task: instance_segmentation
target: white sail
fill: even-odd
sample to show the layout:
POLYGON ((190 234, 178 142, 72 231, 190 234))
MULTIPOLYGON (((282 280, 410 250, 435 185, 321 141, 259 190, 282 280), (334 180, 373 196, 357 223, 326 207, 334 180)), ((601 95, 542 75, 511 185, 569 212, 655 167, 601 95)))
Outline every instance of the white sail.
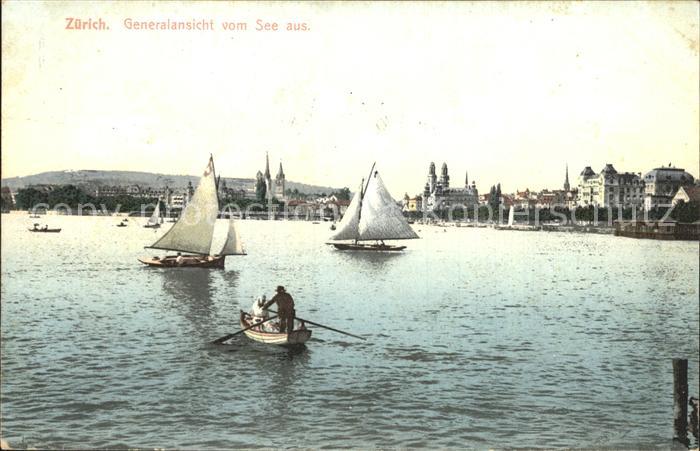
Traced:
POLYGON ((513 226, 514 222, 514 207, 511 205, 509 210, 508 225, 509 226, 513 226))
POLYGON ((156 202, 156 206, 153 213, 149 219, 148 222, 149 225, 153 225, 158 224, 159 219, 160 215, 160 199, 156 202))
POLYGON ((340 222, 337 226, 337 230, 330 238, 330 240, 353 240, 358 239, 359 235, 358 227, 359 223, 359 210, 363 188, 361 183, 359 190, 352 199, 340 222))
POLYGON ((398 206, 385 187, 377 171, 371 175, 363 198, 359 224, 359 240, 381 240, 412 239, 419 238, 407 222, 398 206))
POLYGON ((186 252, 209 255, 215 223, 219 208, 213 160, 210 158, 209 162, 191 199, 187 204, 179 218, 172 228, 150 247, 153 248, 186 252))
POLYGON ((221 251, 218 255, 245 255, 237 228, 235 226, 234 219, 230 217, 229 222, 229 226, 226 240, 221 251))

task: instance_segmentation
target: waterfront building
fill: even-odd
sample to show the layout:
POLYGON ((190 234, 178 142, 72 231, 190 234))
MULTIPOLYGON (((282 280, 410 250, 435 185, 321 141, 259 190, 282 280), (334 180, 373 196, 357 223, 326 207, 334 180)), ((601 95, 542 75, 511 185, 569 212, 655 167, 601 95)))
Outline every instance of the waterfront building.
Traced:
POLYGON ((407 212, 418 212, 422 211, 422 196, 419 195, 414 197, 410 198, 406 192, 403 200, 402 211, 407 212))
POLYGON ((680 187, 693 186, 694 181, 694 177, 683 169, 672 167, 670 163, 668 167, 662 167, 656 168, 644 175, 644 181, 645 185, 644 194, 644 205, 645 209, 650 209, 663 205, 668 206, 680 187))
POLYGON ((645 183, 640 173, 618 173, 612 164, 608 164, 597 174, 588 166, 584 168, 579 177, 578 184, 577 205, 582 206, 595 205, 601 207, 640 207, 644 205, 644 189, 645 183))
POLYGON ((539 208, 546 208, 563 207, 567 206, 567 191, 563 190, 549 190, 545 189, 538 193, 535 206, 539 208))
POLYGON ((107 197, 128 196, 143 199, 158 199, 162 201, 167 210, 182 210, 194 193, 194 188, 190 180, 185 188, 176 189, 166 186, 162 188, 157 188, 143 187, 139 185, 119 186, 97 186, 94 191, 96 197, 107 197))
POLYGON ((537 202, 537 195, 527 189, 523 191, 516 191, 515 195, 512 196, 512 204, 514 208, 519 209, 527 209, 535 206, 537 202))
POLYGON ((105 197, 128 196, 139 198, 159 198, 157 197, 167 198, 170 194, 172 190, 167 186, 163 188, 155 188, 143 187, 139 185, 130 185, 126 186, 97 186, 94 191, 96 197, 105 197))
POLYGON ((465 174, 465 182, 464 187, 450 187, 450 178, 446 163, 443 163, 439 180, 436 175, 434 162, 430 162, 427 180, 422 197, 421 208, 425 211, 441 210, 456 206, 471 208, 479 203, 479 195, 474 181, 469 185, 468 173, 465 174))
POLYGON ((677 203, 682 201, 687 204, 691 203, 700 204, 700 186, 681 186, 678 190, 674 196, 671 201, 672 205, 676 205, 677 203))
POLYGON ((568 191, 566 191, 566 207, 570 209, 575 209, 577 206, 578 189, 576 188, 575 188, 568 191))
POLYGON ((266 200, 275 199, 282 202, 286 200, 286 177, 283 170, 282 164, 280 161, 278 172, 274 180, 272 180, 269 165, 269 154, 266 153, 266 161, 265 172, 263 173, 259 171, 256 175, 256 179, 258 182, 262 181, 265 186, 265 196, 266 200))
POLYGON ((230 188, 228 187, 225 179, 221 179, 219 186, 219 199, 222 201, 226 201, 248 199, 255 199, 256 197, 254 189, 234 188, 230 188))

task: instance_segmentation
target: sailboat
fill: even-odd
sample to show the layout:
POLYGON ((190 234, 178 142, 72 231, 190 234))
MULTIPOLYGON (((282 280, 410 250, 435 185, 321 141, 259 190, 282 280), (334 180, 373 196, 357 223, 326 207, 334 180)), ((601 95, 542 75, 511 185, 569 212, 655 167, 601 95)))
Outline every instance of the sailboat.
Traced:
POLYGON ((386 245, 383 240, 392 240, 415 239, 420 238, 407 222, 398 206, 387 190, 378 172, 373 164, 367 183, 363 179, 359 190, 353 198, 334 235, 330 237, 330 241, 352 240, 352 243, 327 243, 341 250, 394 251, 401 251, 407 246, 386 245), (375 243, 360 243, 360 241, 375 241, 375 243))
POLYGON ((161 217, 160 210, 160 199, 157 200, 156 206, 153 213, 149 219, 146 225, 143 226, 146 228, 159 228, 163 222, 163 218, 161 217))
POLYGON ((216 220, 219 213, 219 203, 213 158, 211 156, 208 164, 191 199, 185 207, 177 221, 164 235, 148 248, 177 251, 179 255, 166 257, 138 258, 141 262, 149 266, 164 267, 183 267, 224 268, 226 255, 245 255, 233 218, 229 219, 227 237, 221 250, 217 253, 212 253, 211 248, 216 220), (187 252, 189 255, 180 255, 187 252))

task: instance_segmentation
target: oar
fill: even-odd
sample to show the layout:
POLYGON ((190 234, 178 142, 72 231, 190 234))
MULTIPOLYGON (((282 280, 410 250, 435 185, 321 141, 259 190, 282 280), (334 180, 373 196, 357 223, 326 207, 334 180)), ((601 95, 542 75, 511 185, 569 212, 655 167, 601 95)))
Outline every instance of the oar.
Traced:
POLYGON ((222 337, 211 342, 211 344, 220 344, 237 335, 255 327, 273 319, 277 317, 278 316, 272 316, 260 322, 241 330, 231 334, 222 337))
MULTIPOLYGON (((323 328, 343 334, 351 336, 362 340, 366 340, 365 338, 346 332, 336 329, 320 324, 295 316, 295 319, 323 328)), ((270 312, 277 314, 278 312, 275 311, 270 309, 266 309, 270 312)))

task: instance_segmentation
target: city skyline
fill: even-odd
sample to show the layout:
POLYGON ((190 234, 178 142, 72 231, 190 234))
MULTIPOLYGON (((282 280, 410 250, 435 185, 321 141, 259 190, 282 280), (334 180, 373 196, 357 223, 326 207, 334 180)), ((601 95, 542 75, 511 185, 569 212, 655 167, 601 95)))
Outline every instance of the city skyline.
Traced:
POLYGON ((26 176, 46 171, 74 169, 123 170, 198 175, 209 152, 214 154, 218 172, 226 177, 254 178, 266 151, 282 161, 290 179, 317 185, 355 188, 375 161, 394 198, 421 193, 428 163, 447 164, 456 183, 467 171, 481 191, 499 182, 505 191, 561 188, 567 163, 571 185, 586 165, 598 172, 609 162, 622 172, 646 172, 670 162, 698 177, 698 133, 698 3, 595 3, 511 3, 335 5, 297 4, 170 4, 157 8, 148 4, 96 4, 8 3, 3 10, 3 93, 2 177, 26 176), (253 25, 257 16, 282 21, 293 16, 312 24, 307 33, 278 35, 254 32, 168 33, 126 31, 120 24, 125 17, 242 17, 253 25), (103 17, 112 28, 108 31, 68 32, 61 26, 65 16, 103 17))

